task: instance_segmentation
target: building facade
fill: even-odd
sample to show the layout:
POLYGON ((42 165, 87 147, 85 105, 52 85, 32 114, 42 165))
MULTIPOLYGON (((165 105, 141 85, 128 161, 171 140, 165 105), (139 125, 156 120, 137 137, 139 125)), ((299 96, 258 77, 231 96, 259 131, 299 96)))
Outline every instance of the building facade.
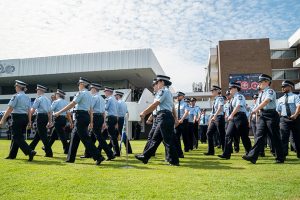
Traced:
MULTIPOLYGON (((282 80, 290 80, 297 84, 300 79, 300 28, 287 40, 270 40, 269 38, 253 39, 233 40, 219 41, 219 42, 216 48, 211 48, 208 62, 205 89, 208 92, 212 85, 219 85, 226 90, 230 81, 237 81, 241 82, 243 92, 249 99, 256 91, 257 83, 259 74, 263 73, 271 75, 273 78, 272 87, 277 93, 281 94, 281 84, 282 80)), ((299 86, 295 89, 300 89, 300 84, 299 86)))

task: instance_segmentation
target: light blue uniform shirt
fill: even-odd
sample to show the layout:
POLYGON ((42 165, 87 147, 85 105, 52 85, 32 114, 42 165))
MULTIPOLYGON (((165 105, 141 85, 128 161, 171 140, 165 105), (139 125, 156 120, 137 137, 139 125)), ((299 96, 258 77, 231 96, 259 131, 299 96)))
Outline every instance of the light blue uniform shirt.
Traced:
POLYGON ((73 100, 76 104, 74 109, 75 111, 79 110, 86 111, 90 111, 90 110, 92 107, 92 96, 88 90, 87 89, 83 89, 83 90, 78 92, 75 96, 73 100))
POLYGON ((42 95, 35 99, 35 100, 32 106, 32 108, 36 109, 37 114, 46 113, 50 112, 51 110, 51 102, 49 98, 44 95, 42 95))
POLYGON ((160 103, 157 108, 157 112, 164 110, 168 110, 168 111, 172 112, 173 106, 173 98, 172 94, 167 87, 163 87, 165 88, 160 89, 157 93, 155 97, 155 101, 159 101, 160 103))
POLYGON ((192 123, 193 121, 194 123, 194 117, 197 116, 197 110, 196 106, 193 107, 189 106, 189 109, 188 122, 192 123))
POLYGON ((31 100, 30 99, 22 90, 21 92, 19 92, 12 97, 8 104, 9 107, 10 105, 13 109, 12 113, 19 114, 27 114, 29 109, 30 109, 31 100))
MULTIPOLYGON (((288 94, 288 100, 287 102, 289 106, 291 113, 291 115, 295 114, 298 105, 299 107, 300 103, 300 99, 299 96, 291 92, 289 93, 288 94)), ((276 108, 277 112, 281 113, 281 116, 287 116, 286 106, 285 101, 286 103, 286 97, 285 95, 278 99, 277 110, 276 108)))
POLYGON ((261 93, 260 91, 257 101, 258 101, 258 105, 262 102, 267 99, 268 99, 271 101, 262 109, 267 110, 275 110, 276 108, 276 94, 274 90, 268 87, 266 87, 261 93), (261 98, 261 102, 260 100, 261 98))
POLYGON ((180 114, 179 112, 180 116, 177 117, 179 118, 177 119, 181 119, 182 118, 184 114, 187 109, 188 106, 186 102, 184 102, 183 98, 182 100, 178 102, 175 106, 176 111, 177 115, 178 115, 178 107, 180 110, 180 114))
POLYGON ((224 98, 221 96, 216 96, 214 100, 214 102, 212 112, 211 114, 214 115, 218 109, 219 106, 221 106, 221 113, 220 111, 219 115, 224 115, 224 107, 223 109, 224 103, 224 98))
POLYGON ((230 114, 230 101, 228 101, 224 104, 223 108, 224 108, 225 115, 228 117, 230 114))
POLYGON ((122 99, 118 100, 118 117, 125 117, 125 116, 128 111, 126 103, 122 100, 120 100, 122 99))
POLYGON ((105 101, 102 96, 98 93, 95 93, 92 97, 92 104, 93 112, 98 114, 100 113, 104 113, 105 111, 105 101))
POLYGON ((240 106, 240 110, 239 108, 238 112, 244 112, 246 115, 247 110, 246 109, 246 101, 244 96, 238 92, 234 94, 231 104, 233 109, 234 109, 238 106, 240 106))
POLYGON ((200 119, 200 125, 208 125, 209 117, 209 115, 203 114, 201 114, 200 119))
POLYGON ((107 116, 116 116, 116 117, 118 116, 118 112, 117 111, 118 107, 117 103, 118 105, 116 98, 114 96, 110 96, 106 98, 105 111, 107 112, 107 116))
MULTIPOLYGON (((68 105, 68 102, 65 100, 60 98, 52 102, 51 109, 54 113, 59 111, 68 105)), ((66 116, 67 112, 66 111, 60 114, 63 116, 66 116)))

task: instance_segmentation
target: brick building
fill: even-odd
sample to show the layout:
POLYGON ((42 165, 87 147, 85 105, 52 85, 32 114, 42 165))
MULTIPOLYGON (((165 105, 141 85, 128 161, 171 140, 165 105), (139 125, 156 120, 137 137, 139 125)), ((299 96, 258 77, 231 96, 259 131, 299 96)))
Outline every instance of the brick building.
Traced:
MULTIPOLYGON (((300 82, 300 28, 287 40, 272 40, 268 38, 254 39, 232 40, 220 41, 216 47, 210 49, 210 52, 206 78, 205 91, 209 91, 212 85, 218 85, 222 87, 224 91, 225 91, 230 81, 240 81, 242 85, 244 94, 249 98, 255 91, 259 74, 263 73, 271 75, 273 78, 272 87, 280 96, 281 88, 281 81, 287 79, 296 83, 300 82)), ((295 89, 300 89, 300 84, 298 84, 295 89)))

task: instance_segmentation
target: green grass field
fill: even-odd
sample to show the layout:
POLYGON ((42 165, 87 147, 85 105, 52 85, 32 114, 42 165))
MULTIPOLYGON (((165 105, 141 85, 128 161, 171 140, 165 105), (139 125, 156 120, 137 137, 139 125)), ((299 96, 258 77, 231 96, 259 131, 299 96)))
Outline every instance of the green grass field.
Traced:
MULTIPOLYGON (((259 160, 255 166, 241 159, 242 152, 233 155, 231 160, 219 160, 217 156, 203 157, 207 145, 200 144, 200 149, 185 154, 185 158, 181 160, 181 167, 167 166, 164 160, 164 146, 160 146, 156 158, 151 159, 149 163, 145 165, 134 159, 133 155, 129 155, 129 164, 130 168, 126 168, 126 159, 125 155, 113 161, 105 161, 99 166, 95 166, 93 160, 76 158, 76 164, 64 163, 65 157, 62 153, 61 142, 54 143, 54 158, 45 158, 40 143, 36 150, 38 153, 33 162, 28 162, 26 156, 20 151, 16 160, 4 160, 8 153, 10 141, 0 139, 0 199, 44 199, 133 199, 300 199, 300 161, 295 154, 291 153, 285 164, 274 164, 274 159, 267 152, 267 157, 259 160)), ((140 153, 146 141, 132 141, 134 153, 140 153)), ((77 156, 82 155, 84 149, 82 143, 77 156)))

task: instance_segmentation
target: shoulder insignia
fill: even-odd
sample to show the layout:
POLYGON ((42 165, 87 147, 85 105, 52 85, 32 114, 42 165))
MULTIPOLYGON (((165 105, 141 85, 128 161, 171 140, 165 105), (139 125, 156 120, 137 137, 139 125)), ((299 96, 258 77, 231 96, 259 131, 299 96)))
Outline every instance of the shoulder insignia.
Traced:
POLYGON ((242 100, 243 98, 240 94, 238 97, 239 100, 242 100))
POLYGON ((158 93, 159 96, 162 96, 164 94, 164 90, 160 90, 158 93))
POLYGON ((268 92, 271 96, 272 95, 274 94, 274 91, 271 89, 269 89, 268 92))

